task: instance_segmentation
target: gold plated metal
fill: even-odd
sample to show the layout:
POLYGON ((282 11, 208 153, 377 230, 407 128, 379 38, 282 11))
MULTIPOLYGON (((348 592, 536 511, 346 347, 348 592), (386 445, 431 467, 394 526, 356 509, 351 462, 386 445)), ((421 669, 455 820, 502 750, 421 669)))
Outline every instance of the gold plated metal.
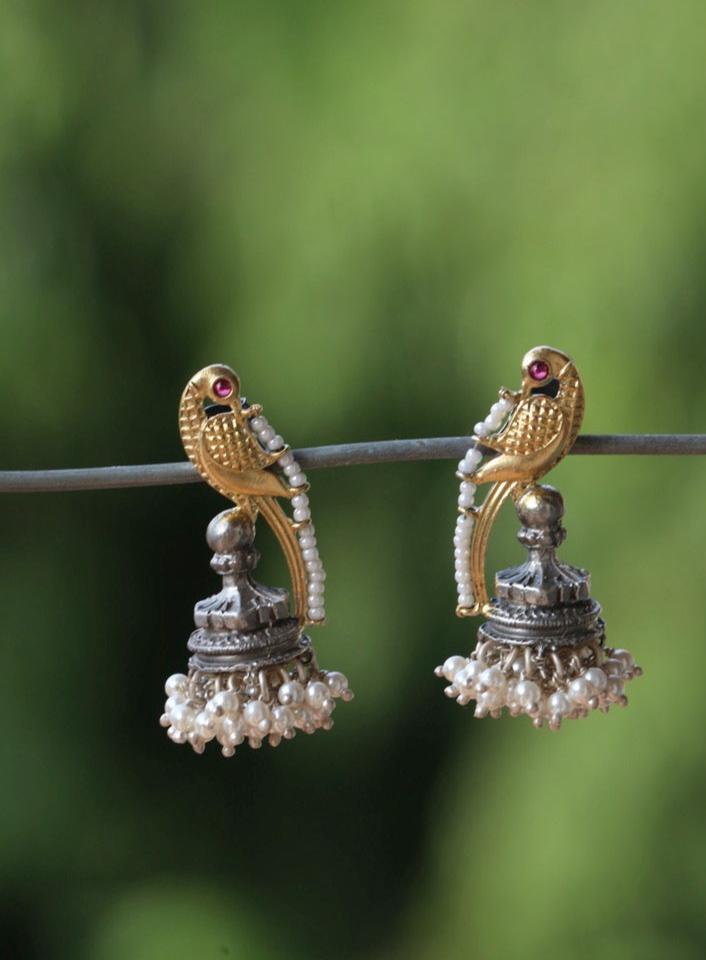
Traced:
POLYGON ((233 501, 238 511, 254 523, 259 513, 263 516, 273 531, 285 556, 291 578, 295 615, 304 624, 322 623, 307 617, 307 584, 305 564, 295 535, 299 525, 284 512, 278 498, 290 499, 307 491, 309 485, 289 486, 283 477, 270 470, 290 449, 285 445, 272 453, 262 448, 248 423, 261 414, 262 409, 259 404, 246 405, 240 395, 240 380, 232 369, 224 365, 210 365, 201 370, 191 378, 182 395, 179 412, 180 432, 185 452, 204 479, 221 494, 233 501), (218 412, 208 415, 208 406, 215 406, 218 412))
POLYGON ((522 360, 522 386, 517 392, 501 390, 501 399, 512 404, 512 410, 503 428, 495 435, 482 437, 482 444, 498 454, 480 466, 469 478, 474 484, 491 483, 491 487, 482 506, 458 509, 475 520, 470 551, 470 567, 474 601, 472 606, 458 606, 456 611, 459 616, 475 616, 485 611, 489 602, 485 574, 485 558, 492 526, 505 500, 510 496, 516 501, 526 489, 555 466, 570 450, 579 432, 584 412, 584 393, 581 378, 571 358, 563 352, 547 346, 539 346, 529 351, 522 360))

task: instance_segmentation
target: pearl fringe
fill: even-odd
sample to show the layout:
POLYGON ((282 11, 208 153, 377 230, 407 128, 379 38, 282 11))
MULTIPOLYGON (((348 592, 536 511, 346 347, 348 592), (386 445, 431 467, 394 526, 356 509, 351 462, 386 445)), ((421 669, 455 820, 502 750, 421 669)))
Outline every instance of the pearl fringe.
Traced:
POLYGON ((496 719, 501 716, 503 708, 507 708, 512 716, 527 714, 535 727, 542 727, 546 721, 550 729, 558 730, 563 720, 580 718, 597 709, 607 712, 612 705, 626 706, 628 702, 624 692, 625 683, 643 673, 627 650, 606 648, 594 643, 578 650, 566 648, 546 653, 529 648, 521 648, 487 640, 480 643, 470 657, 452 656, 435 670, 436 675, 450 681, 444 692, 463 706, 476 699, 475 717, 482 718, 488 715, 496 719))
MULTIPOLYGON (((319 555, 308 495, 303 491, 292 498, 293 520, 301 525, 296 534, 300 551, 305 565, 308 595, 306 616, 310 621, 319 622, 325 620, 325 584, 326 574, 319 555)), ((263 450, 272 453, 282 450, 285 446, 283 438, 277 433, 264 416, 260 415, 249 420, 250 428, 263 450)), ((286 451, 273 465, 284 475, 289 486, 294 487, 306 487, 307 483, 306 475, 290 451, 286 451)))
POLYGON ((257 673, 217 675, 191 670, 188 676, 174 673, 165 683, 166 703, 160 721, 172 741, 178 744, 189 743, 197 754, 203 753, 207 742, 215 739, 221 746, 221 753, 227 757, 233 756, 237 746, 247 741, 251 748, 258 749, 266 738, 271 746, 278 746, 282 739, 292 739, 298 730, 310 734, 319 729, 329 730, 333 725, 332 714, 338 699, 348 701, 354 698, 343 673, 321 671, 311 660, 307 663, 298 660, 288 667, 270 667, 257 673))

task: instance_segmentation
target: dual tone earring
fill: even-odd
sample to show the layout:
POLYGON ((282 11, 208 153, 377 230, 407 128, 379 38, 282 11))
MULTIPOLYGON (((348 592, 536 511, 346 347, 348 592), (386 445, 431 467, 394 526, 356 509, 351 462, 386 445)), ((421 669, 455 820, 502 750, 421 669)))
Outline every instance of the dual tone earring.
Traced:
POLYGON ((565 540, 563 499, 556 489, 536 482, 569 452, 579 432, 584 412, 584 390, 578 371, 568 355, 546 346, 530 350, 522 360, 522 387, 517 393, 502 389, 485 420, 475 425, 472 442, 456 473, 461 480, 454 540, 455 572, 458 594, 457 616, 468 617, 482 614, 486 619, 478 630, 476 647, 469 657, 451 656, 434 672, 448 681, 445 693, 463 705, 476 700, 475 717, 500 717, 505 706, 512 716, 528 714, 536 727, 560 728, 562 720, 583 717, 596 708, 606 712, 612 704, 625 705, 624 683, 641 673, 629 651, 607 648, 600 605, 590 596, 590 573, 557 560, 555 550, 565 540), (513 499, 522 528, 517 538, 529 553, 525 563, 496 573, 493 599, 489 599, 485 578, 485 557, 492 525, 505 499, 513 499), (480 508, 473 505, 477 484, 492 484, 480 508), (487 451, 496 455, 482 463, 487 451))
POLYGON ((160 722, 175 743, 188 743, 200 754, 208 741, 217 740, 224 756, 231 756, 246 739, 251 747, 260 747, 265 737, 273 747, 295 736, 297 729, 307 733, 331 728, 336 699, 350 700, 353 696, 343 673, 321 671, 305 627, 325 622, 324 591, 326 577, 319 555, 310 509, 307 478, 283 440, 263 417, 261 407, 240 396, 239 377, 227 366, 215 365, 204 368, 189 381, 180 400, 179 423, 184 450, 205 481, 236 505, 217 515, 208 526, 207 541, 214 553, 210 566, 222 577, 222 591, 194 605, 195 628, 187 643, 191 654, 187 674, 175 674, 166 681, 167 702, 160 722), (260 585, 251 577, 259 558, 254 544, 256 520, 260 513, 271 527, 285 556, 292 582, 293 610, 286 590, 260 585), (291 501, 293 513, 290 518, 278 501, 283 498, 291 501))

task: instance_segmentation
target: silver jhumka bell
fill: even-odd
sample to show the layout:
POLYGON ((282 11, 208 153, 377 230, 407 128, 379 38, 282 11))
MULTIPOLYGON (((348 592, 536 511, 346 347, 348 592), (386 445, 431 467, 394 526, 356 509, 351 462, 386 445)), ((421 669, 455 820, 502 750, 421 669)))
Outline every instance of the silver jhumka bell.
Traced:
POLYGON ((222 591, 195 604, 194 612, 195 629, 187 642, 191 655, 188 675, 176 674, 168 679, 164 688, 168 696, 161 722, 174 743, 189 743, 197 753, 202 753, 208 740, 218 740, 224 756, 232 756, 237 746, 247 740, 252 748, 260 747, 265 737, 272 746, 294 737, 297 729, 308 733, 333 727, 332 713, 337 699, 349 700, 353 697, 344 674, 319 670, 309 637, 303 633, 301 620, 291 615, 287 590, 260 585, 251 576, 260 557, 254 545, 254 523, 235 508, 220 513, 208 524, 207 541, 214 553, 210 565, 223 579, 222 591))
POLYGON ((606 647, 600 603, 590 597, 590 573, 557 560, 556 551, 567 536, 562 525, 564 506, 560 492, 547 485, 528 485, 515 504, 522 527, 517 537, 529 554, 524 563, 496 573, 493 598, 484 606, 485 622, 478 628, 477 645, 469 658, 451 657, 435 672, 450 682, 445 693, 463 705, 476 700, 475 716, 499 718, 505 706, 513 717, 526 713, 536 727, 559 728, 563 720, 584 717, 592 710, 607 712, 611 705, 626 706, 625 683, 642 672, 628 651, 606 647))

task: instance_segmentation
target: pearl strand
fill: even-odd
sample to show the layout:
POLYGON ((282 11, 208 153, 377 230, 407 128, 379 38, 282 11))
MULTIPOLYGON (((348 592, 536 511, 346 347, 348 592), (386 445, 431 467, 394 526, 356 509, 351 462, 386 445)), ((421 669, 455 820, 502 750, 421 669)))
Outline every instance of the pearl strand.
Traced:
MULTIPOLYGON (((292 497, 293 518, 296 523, 302 524, 297 531, 298 544, 305 566, 307 585, 307 618, 312 621, 323 621, 325 617, 325 583, 326 575, 318 550, 314 524, 311 521, 311 513, 309 499, 304 491, 292 497)), ((282 450, 286 444, 283 439, 272 427, 264 416, 260 415, 249 420, 250 427, 263 450, 272 453, 282 450)), ((289 450, 277 459, 275 466, 283 473, 290 487, 306 487, 307 477, 289 450)))
POLYGON ((486 418, 475 425, 470 447, 458 465, 458 473, 461 477, 458 500, 459 513, 457 519, 453 538, 454 550, 454 575, 457 586, 458 607, 472 608, 475 600, 472 587, 470 564, 470 546, 475 520, 472 511, 475 499, 476 486, 471 480, 482 460, 482 453, 478 448, 484 438, 496 432, 500 429, 513 406, 513 400, 502 397, 492 405, 486 418))

